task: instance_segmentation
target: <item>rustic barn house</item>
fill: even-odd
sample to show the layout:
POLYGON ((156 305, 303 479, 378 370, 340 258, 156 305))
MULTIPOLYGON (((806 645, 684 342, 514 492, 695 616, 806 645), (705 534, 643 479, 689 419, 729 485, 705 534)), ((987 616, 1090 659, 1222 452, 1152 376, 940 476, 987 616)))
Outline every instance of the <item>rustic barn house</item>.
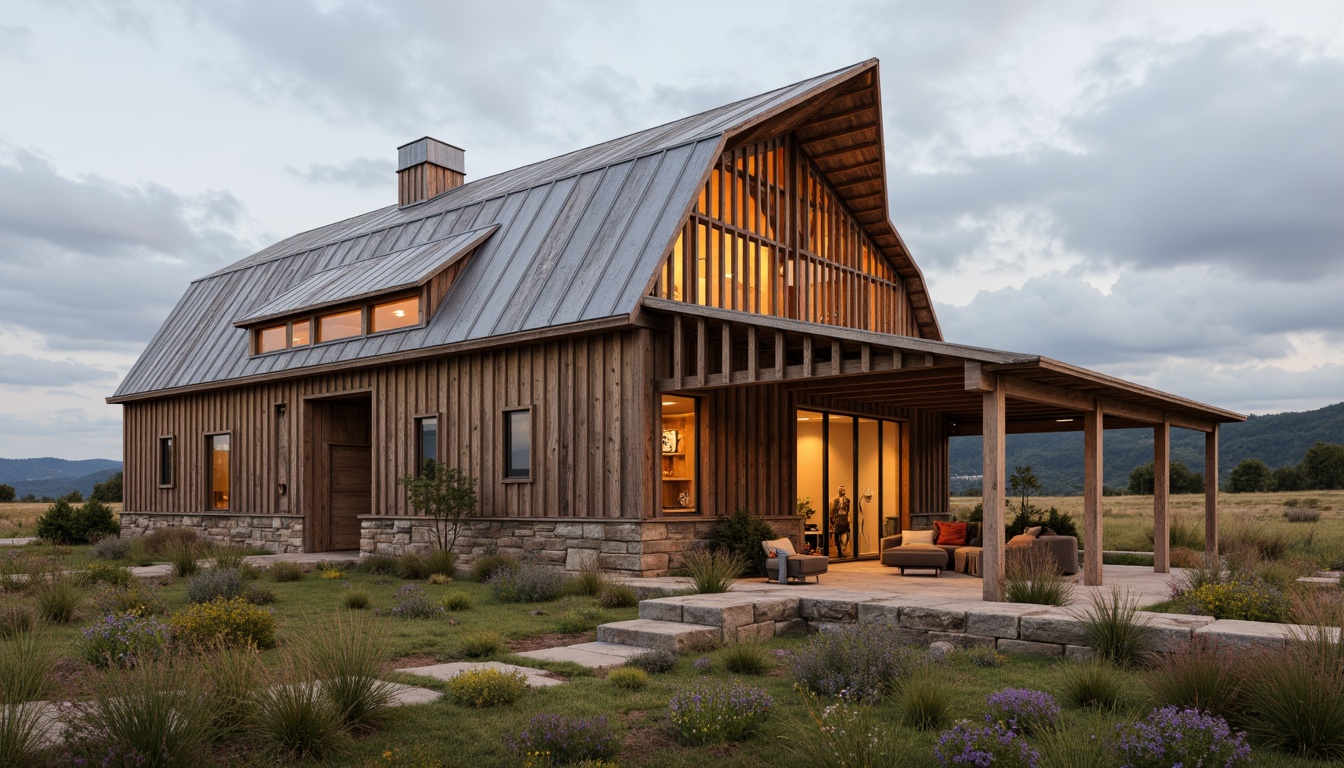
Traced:
MULTIPOLYGON (((1087 552, 1099 551, 1102 428, 1154 427, 1160 471, 1172 427, 1200 430, 1209 437, 1207 525, 1215 534, 1217 426, 1241 416, 1038 356, 944 343, 921 272, 888 217, 878 63, 870 61, 599 145, 466 184, 463 150, 428 137, 399 148, 399 203, 295 236, 193 282, 110 401, 125 405, 125 529, 190 526, 217 537, 283 551, 397 552, 430 541, 424 520, 413 516, 396 481, 430 458, 458 466, 479 479, 480 513, 458 546, 468 556, 490 545, 571 569, 589 562, 630 574, 663 574, 724 515, 742 507, 765 516, 777 529, 838 559, 874 556, 879 538, 948 508, 948 439, 954 435, 984 435, 987 527, 1002 526, 1003 435, 1016 431, 1083 430, 1087 449, 1087 552)), ((992 535, 986 543, 986 597, 996 596, 1002 564, 992 535)), ((1165 494, 1158 493, 1154 515, 1160 530, 1167 525, 1165 494)), ((1100 581, 1099 558, 1088 558, 1087 579, 1100 581)))

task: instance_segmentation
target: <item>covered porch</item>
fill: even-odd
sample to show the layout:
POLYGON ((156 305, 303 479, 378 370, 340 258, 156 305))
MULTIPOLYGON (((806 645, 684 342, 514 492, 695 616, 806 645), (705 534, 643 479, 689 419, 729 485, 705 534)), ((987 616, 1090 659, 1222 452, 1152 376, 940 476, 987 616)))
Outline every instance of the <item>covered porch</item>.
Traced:
MULTIPOLYGON (((1046 358, 816 324, 648 298, 649 324, 660 330, 655 383, 659 393, 689 397, 716 396, 722 410, 700 420, 707 430, 745 422, 744 410, 769 409, 755 438, 787 444, 785 473, 754 474, 732 443, 722 444, 715 456, 713 434, 703 455, 716 472, 730 473, 743 464, 730 486, 767 482, 793 491, 771 495, 763 506, 765 515, 791 515, 797 491, 797 413, 816 410, 891 419, 908 425, 895 491, 900 527, 911 528, 913 519, 948 511, 948 439, 957 435, 980 435, 983 445, 984 535, 981 578, 956 589, 979 588, 981 600, 1003 601, 1006 516, 1005 439, 1007 434, 1052 431, 1081 431, 1084 438, 1084 504, 1082 521, 1083 587, 1099 587, 1131 571, 1102 567, 1103 429, 1150 428, 1154 434, 1154 566, 1149 571, 1165 598, 1165 575, 1170 572, 1169 454, 1171 428, 1193 429, 1205 434, 1205 537, 1207 554, 1217 554, 1219 424, 1243 420, 1243 416, 1046 358)), ((861 563, 843 568, 891 572, 876 563, 861 563)))

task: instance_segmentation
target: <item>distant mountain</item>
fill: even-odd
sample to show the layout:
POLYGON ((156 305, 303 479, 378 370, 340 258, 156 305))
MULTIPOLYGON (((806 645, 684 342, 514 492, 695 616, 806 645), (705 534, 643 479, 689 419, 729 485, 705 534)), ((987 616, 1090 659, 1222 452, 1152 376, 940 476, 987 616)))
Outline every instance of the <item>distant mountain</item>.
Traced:
MULTIPOLYGON (((1318 441, 1344 444, 1344 401, 1318 410, 1248 417, 1247 422, 1222 425, 1219 442, 1219 479, 1225 482, 1232 468, 1245 458, 1259 458, 1272 468, 1297 464, 1311 445, 1318 441)), ((1083 481, 1082 432, 1012 435, 1007 436, 1007 467, 1030 465, 1044 487, 1044 493, 1057 495, 1081 493, 1083 481)), ((1151 429, 1105 430, 1103 464, 1105 486, 1127 488, 1129 473, 1136 467, 1152 461, 1153 433, 1151 429)), ((951 440, 950 459, 953 493, 980 485, 982 443, 979 437, 956 437, 951 440)), ((1172 429, 1172 460, 1184 462, 1192 471, 1203 472, 1204 434, 1180 429, 1172 429)))
POLYGON ((90 495, 95 484, 100 483, 122 469, 122 462, 104 459, 79 460, 75 461, 46 457, 29 459, 0 459, 0 482, 15 487, 17 497, 28 495, 58 497, 78 489, 86 498, 90 495))

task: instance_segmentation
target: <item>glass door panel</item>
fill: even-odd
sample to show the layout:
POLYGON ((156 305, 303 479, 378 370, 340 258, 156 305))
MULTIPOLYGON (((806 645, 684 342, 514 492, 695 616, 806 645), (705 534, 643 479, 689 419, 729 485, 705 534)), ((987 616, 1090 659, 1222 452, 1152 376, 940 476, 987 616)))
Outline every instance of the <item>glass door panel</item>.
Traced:
POLYGON ((855 502, 854 490, 856 475, 855 454, 855 419, 846 415, 828 414, 828 426, 827 477, 829 482, 828 499, 829 555, 833 558, 854 558, 854 522, 855 502))
POLYGON ((804 543, 822 551, 825 545, 823 527, 826 509, 826 496, 823 472, 825 462, 824 415, 820 413, 800 410, 797 414, 797 497, 798 513, 804 516, 804 543))
POLYGON ((882 536, 899 535, 902 529, 900 514, 900 501, 901 497, 900 476, 901 457, 899 449, 901 424, 894 422, 883 422, 882 427, 882 491, 881 498, 882 536))
POLYGON ((879 554, 878 545, 881 531, 880 508, 880 472, 883 459, 879 434, 879 424, 877 420, 859 418, 857 422, 857 453, 855 457, 858 481, 854 489, 855 504, 854 533, 859 557, 879 554))

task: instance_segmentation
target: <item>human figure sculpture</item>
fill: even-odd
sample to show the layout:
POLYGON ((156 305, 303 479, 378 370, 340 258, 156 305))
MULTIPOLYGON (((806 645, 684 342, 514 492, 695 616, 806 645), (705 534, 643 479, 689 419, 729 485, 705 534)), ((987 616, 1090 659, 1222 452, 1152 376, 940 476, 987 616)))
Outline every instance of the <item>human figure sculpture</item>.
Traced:
POLYGON ((851 500, 846 495, 845 487, 841 485, 838 490, 836 498, 832 500, 829 512, 829 521, 832 537, 836 550, 836 557, 844 557, 850 540, 851 500))

